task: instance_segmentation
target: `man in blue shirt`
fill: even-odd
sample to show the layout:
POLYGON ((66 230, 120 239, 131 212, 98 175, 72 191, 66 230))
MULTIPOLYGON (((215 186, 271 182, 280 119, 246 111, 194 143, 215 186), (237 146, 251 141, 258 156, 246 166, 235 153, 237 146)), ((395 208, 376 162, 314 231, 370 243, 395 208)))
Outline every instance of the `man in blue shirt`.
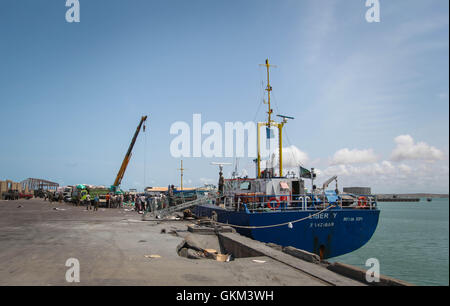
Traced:
POLYGON ((94 199, 94 211, 98 211, 99 202, 99 198, 98 194, 97 194, 94 199))

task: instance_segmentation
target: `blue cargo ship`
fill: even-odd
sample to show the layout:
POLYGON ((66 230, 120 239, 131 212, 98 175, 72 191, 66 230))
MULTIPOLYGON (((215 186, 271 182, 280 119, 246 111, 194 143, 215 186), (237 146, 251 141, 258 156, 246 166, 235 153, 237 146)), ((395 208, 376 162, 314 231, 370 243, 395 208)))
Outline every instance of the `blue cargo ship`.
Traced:
POLYGON ((218 198, 210 203, 199 205, 194 209, 197 216, 208 216, 220 224, 226 224, 235 228, 238 233, 259 241, 285 246, 291 246, 317 254, 323 259, 339 256, 356 250, 366 244, 371 238, 376 230, 379 219, 380 212, 377 206, 376 197, 369 195, 343 194, 338 189, 336 175, 329 179, 318 189, 314 184, 315 174, 313 169, 309 170, 299 166, 299 174, 297 178, 291 174, 290 177, 283 176, 282 149, 282 130, 284 126, 291 117, 281 116, 282 122, 275 122, 271 118, 273 112, 270 106, 270 94, 272 90, 269 79, 269 61, 266 60, 267 73, 268 111, 268 122, 258 123, 257 134, 258 140, 257 173, 256 178, 241 178, 223 179, 223 165, 220 165, 218 198), (279 165, 278 174, 271 165, 261 170, 260 131, 265 126, 267 130, 267 138, 270 137, 269 129, 276 126, 279 130, 279 165), (312 190, 308 193, 305 188, 305 180, 311 180, 312 190), (326 190, 333 181, 336 182, 336 190, 326 190))
POLYGON ((238 233, 259 241, 285 246, 291 246, 317 254, 323 259, 339 256, 356 250, 368 242, 376 230, 379 218, 379 210, 374 207, 370 209, 359 209, 339 207, 329 209, 324 211, 311 207, 304 209, 294 207, 290 210, 279 209, 271 211, 250 211, 247 207, 242 211, 235 211, 212 204, 197 206, 195 211, 198 216, 213 216, 218 222, 235 226, 238 233), (304 220, 298 222, 295 220, 304 220))

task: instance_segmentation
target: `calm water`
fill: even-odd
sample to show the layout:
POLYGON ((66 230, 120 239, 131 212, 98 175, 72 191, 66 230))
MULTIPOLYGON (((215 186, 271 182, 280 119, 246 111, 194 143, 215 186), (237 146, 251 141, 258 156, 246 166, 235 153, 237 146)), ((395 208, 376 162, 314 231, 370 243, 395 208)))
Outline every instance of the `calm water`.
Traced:
POLYGON ((370 258, 377 258, 380 263, 381 274, 400 279, 418 285, 449 285, 449 199, 434 199, 431 203, 424 199, 417 203, 395 203, 385 202, 377 204, 381 211, 378 227, 372 239, 363 247, 352 253, 330 259, 330 262, 337 261, 365 268, 365 261, 370 258))

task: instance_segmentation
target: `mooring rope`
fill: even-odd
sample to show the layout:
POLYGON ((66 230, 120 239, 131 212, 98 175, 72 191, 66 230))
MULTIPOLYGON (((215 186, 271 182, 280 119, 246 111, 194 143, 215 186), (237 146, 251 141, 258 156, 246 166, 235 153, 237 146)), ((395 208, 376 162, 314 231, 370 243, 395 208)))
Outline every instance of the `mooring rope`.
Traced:
POLYGON ((327 207, 327 208, 320 211, 315 214, 296 220, 279 224, 263 226, 242 226, 225 223, 221 223, 217 221, 212 220, 212 222, 219 225, 230 226, 235 228, 250 229, 258 229, 271 228, 284 226, 304 221, 312 218, 332 208, 337 207, 334 205, 327 207))

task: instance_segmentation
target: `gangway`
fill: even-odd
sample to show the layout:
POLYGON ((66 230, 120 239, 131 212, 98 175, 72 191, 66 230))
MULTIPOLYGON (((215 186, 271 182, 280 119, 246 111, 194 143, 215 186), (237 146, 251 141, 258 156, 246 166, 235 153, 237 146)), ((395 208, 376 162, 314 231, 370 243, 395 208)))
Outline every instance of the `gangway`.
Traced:
POLYGON ((198 205, 210 203, 209 202, 217 197, 213 196, 215 195, 209 195, 198 199, 180 204, 175 206, 168 207, 163 209, 157 210, 153 212, 146 212, 143 216, 143 220, 147 216, 151 216, 155 217, 162 218, 172 213, 190 208, 198 205))

